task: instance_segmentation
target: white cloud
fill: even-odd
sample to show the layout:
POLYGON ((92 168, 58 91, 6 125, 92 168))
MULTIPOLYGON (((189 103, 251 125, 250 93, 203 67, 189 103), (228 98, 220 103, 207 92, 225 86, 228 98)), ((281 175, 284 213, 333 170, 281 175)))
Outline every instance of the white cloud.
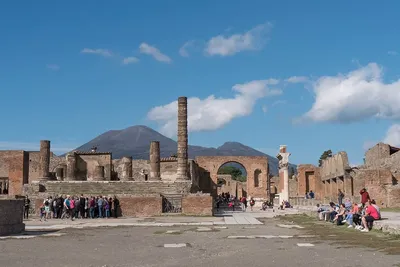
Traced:
POLYGON ((139 59, 135 57, 127 57, 123 59, 122 62, 122 63, 126 65, 139 62, 139 59))
POLYGON ((383 142, 393 146, 400 146, 400 124, 393 124, 388 130, 384 139, 383 142))
POLYGON ((60 66, 55 64, 47 64, 46 67, 47 68, 54 71, 58 71, 60 68, 60 66))
POLYGON ((81 52, 81 53, 88 54, 94 54, 99 55, 105 57, 111 57, 113 55, 112 52, 106 49, 94 49, 84 48, 81 52))
POLYGON ((183 57, 189 57, 189 55, 188 48, 189 48, 194 45, 194 41, 193 40, 186 42, 179 50, 179 54, 183 57))
POLYGON ((305 83, 309 81, 309 78, 305 76, 293 76, 285 80, 286 82, 291 83, 305 83))
MULTIPOLYGON (((0 141, 0 149, 5 150, 16 150, 35 151, 39 151, 40 149, 40 142, 36 142, 32 143, 28 142, 14 142, 0 141)), ((53 144, 52 142, 51 147, 51 151, 57 153, 63 153, 68 152, 72 150, 76 147, 78 147, 76 145, 60 144, 53 144)))
POLYGON ((206 54, 212 56, 216 55, 223 56, 230 56, 242 51, 257 50, 261 50, 266 43, 267 39, 267 34, 270 30, 273 25, 269 23, 259 25, 248 31, 244 33, 233 34, 229 36, 219 35, 214 37, 209 40, 205 49, 206 54))
POLYGON ((396 56, 400 54, 396 51, 388 51, 388 55, 395 56, 396 56))
POLYGON ((171 58, 164 54, 160 52, 157 48, 146 43, 142 43, 139 47, 141 53, 145 54, 150 55, 155 59, 158 61, 167 63, 171 63, 172 62, 171 58))
POLYGON ((351 122, 374 117, 379 118, 400 119, 400 80, 389 83, 385 83, 382 78, 383 73, 382 68, 375 63, 371 63, 366 66, 360 68, 345 75, 341 74, 334 76, 327 76, 321 77, 311 85, 315 96, 315 101, 312 107, 302 118, 318 122, 330 121, 333 122, 351 122))
MULTIPOLYGON (((280 81, 273 79, 267 80, 257 80, 242 84, 236 84, 231 89, 235 92, 235 96, 231 98, 216 98, 213 94, 204 99, 193 97, 188 99, 188 127, 190 132, 193 132, 219 129, 231 121, 236 118, 251 115, 255 104, 260 99, 269 96, 279 95, 283 92, 278 89, 271 89, 270 86, 276 85, 280 81)), ((170 137, 176 136, 177 122, 177 100, 166 105, 152 108, 148 114, 148 118, 161 124, 161 132, 170 137)))
POLYGON ((262 111, 265 113, 267 113, 268 109, 269 108, 265 105, 262 106, 262 111))

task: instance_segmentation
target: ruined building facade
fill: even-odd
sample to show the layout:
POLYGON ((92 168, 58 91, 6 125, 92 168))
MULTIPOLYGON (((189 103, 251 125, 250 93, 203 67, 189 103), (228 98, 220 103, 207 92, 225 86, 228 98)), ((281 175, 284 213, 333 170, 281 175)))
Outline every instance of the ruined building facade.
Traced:
POLYGON ((188 140, 187 97, 180 97, 177 102, 178 110, 177 157, 160 158, 160 145, 159 141, 153 141, 149 144, 150 156, 148 160, 134 160, 130 157, 125 157, 113 160, 111 152, 83 151, 73 151, 64 156, 56 156, 51 151, 51 142, 47 140, 40 141, 40 151, 0 151, 0 179, 1 193, 8 196, 29 195, 36 210, 45 197, 59 195, 114 196, 119 198, 123 215, 132 216, 144 216, 159 215, 166 211, 166 206, 174 206, 174 210, 185 214, 206 215, 211 215, 213 211, 213 198, 218 194, 217 177, 217 172, 220 166, 227 162, 237 162, 244 165, 249 175, 246 185, 238 185, 248 196, 252 196, 261 201, 269 197, 268 182, 268 159, 264 157, 198 157, 194 159, 188 159, 188 140))
POLYGON ((365 161, 363 165, 355 167, 351 167, 346 152, 340 152, 324 160, 323 160, 321 168, 310 164, 304 164, 298 165, 297 172, 297 177, 291 182, 296 185, 293 200, 297 198, 304 198, 306 192, 312 191, 315 192, 315 198, 321 202, 338 201, 338 188, 345 194, 345 198, 349 198, 359 203, 360 197, 359 191, 365 187, 369 193, 372 199, 376 200, 377 204, 383 207, 400 207, 400 187, 397 182, 400 177, 400 149, 383 143, 379 143, 368 150, 365 154, 365 161))

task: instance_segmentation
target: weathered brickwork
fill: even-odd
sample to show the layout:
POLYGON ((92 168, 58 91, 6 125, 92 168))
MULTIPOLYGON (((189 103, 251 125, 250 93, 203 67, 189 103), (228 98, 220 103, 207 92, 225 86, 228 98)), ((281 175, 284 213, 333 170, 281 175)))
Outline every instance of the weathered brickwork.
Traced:
POLYGON ((132 216, 136 217, 151 216, 157 216, 161 215, 162 209, 162 197, 158 195, 159 196, 141 196, 123 197, 119 197, 122 215, 123 216, 132 216))
POLYGON ((17 195, 21 195, 23 190, 23 184, 28 182, 28 171, 27 167, 28 161, 28 154, 23 151, 0 151, 0 177, 4 177, 8 178, 9 184, 8 195, 12 196, 17 195))
POLYGON ((311 164, 302 164, 297 166, 297 172, 298 186, 297 191, 299 196, 305 196, 305 193, 308 192, 313 191, 316 199, 323 199, 324 195, 324 193, 322 189, 322 184, 319 173, 319 168, 311 164))
POLYGON ((212 208, 213 204, 213 200, 211 196, 207 194, 196 194, 194 195, 188 195, 183 197, 182 200, 182 213, 186 215, 208 216, 212 216, 213 214, 213 210, 212 208))
POLYGON ((24 200, 14 199, 0 199, 0 235, 7 235, 20 233, 25 230, 25 225, 23 222, 23 218, 24 200))

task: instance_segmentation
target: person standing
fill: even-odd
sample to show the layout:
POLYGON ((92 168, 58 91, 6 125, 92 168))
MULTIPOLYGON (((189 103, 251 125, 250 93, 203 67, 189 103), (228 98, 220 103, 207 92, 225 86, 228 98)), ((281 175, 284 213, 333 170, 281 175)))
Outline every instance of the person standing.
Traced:
POLYGON ((342 203, 343 205, 343 199, 345 195, 344 194, 341 190, 342 189, 338 189, 338 203, 340 207, 342 203))
POLYGON ((99 196, 97 203, 98 209, 98 217, 101 218, 103 217, 103 200, 102 196, 99 196))
POLYGON ((28 219, 30 206, 30 200, 28 196, 25 197, 24 206, 24 219, 28 219))
POLYGON ((113 200, 114 214, 114 218, 117 218, 118 216, 119 207, 120 203, 116 196, 115 195, 113 200))
POLYGON ((366 189, 367 188, 363 188, 360 192, 361 198, 361 202, 362 206, 361 208, 363 209, 366 203, 371 200, 369 194, 366 189))

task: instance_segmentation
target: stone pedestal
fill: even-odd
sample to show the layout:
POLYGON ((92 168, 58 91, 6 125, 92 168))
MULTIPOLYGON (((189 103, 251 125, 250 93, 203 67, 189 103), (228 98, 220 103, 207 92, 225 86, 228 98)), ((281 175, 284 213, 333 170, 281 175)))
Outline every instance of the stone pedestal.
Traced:
POLYGON ((122 160, 122 173, 120 179, 121 180, 127 181, 129 180, 133 180, 132 176, 132 157, 123 157, 122 160))
POLYGON ((281 191, 279 195, 280 197, 279 204, 280 204, 284 201, 290 201, 289 190, 289 175, 288 173, 289 157, 291 154, 286 151, 286 145, 281 145, 280 148, 279 155, 278 153, 277 157, 279 161, 279 172, 283 174, 283 175, 279 177, 283 178, 283 188, 279 191, 281 191))
POLYGON ((95 166, 94 176, 94 180, 99 181, 103 181, 104 179, 104 166, 95 166))
POLYGON ((72 181, 76 180, 76 157, 74 153, 69 153, 68 155, 67 153, 66 159, 67 165, 66 180, 72 181))
POLYGON ((39 162, 39 174, 40 180, 46 181, 51 179, 49 170, 50 162, 50 141, 46 140, 41 140, 40 143, 39 162))
POLYGON ((177 144, 178 144, 177 151, 177 181, 187 180, 189 179, 188 174, 188 133, 187 110, 187 97, 178 97, 178 125, 177 134, 178 139, 177 144))

